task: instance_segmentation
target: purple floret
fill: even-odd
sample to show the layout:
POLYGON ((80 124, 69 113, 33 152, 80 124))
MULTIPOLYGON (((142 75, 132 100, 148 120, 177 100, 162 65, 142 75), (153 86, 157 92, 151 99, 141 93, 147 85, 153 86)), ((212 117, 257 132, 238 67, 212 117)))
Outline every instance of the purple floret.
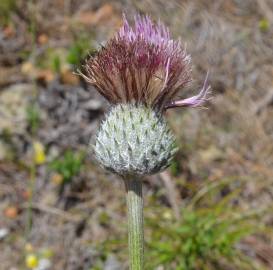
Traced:
POLYGON ((160 111, 168 108, 182 106, 189 106, 194 107, 202 105, 206 99, 209 88, 206 80, 203 88, 198 95, 184 100, 176 101, 172 101, 179 90, 185 87, 191 80, 191 74, 190 57, 180 43, 182 42, 171 39, 168 28, 160 22, 154 24, 148 16, 144 16, 136 15, 133 26, 130 26, 124 15, 124 24, 115 36, 93 57, 88 60, 85 67, 87 75, 83 75, 87 81, 94 85, 97 89, 109 102, 113 104, 134 102, 144 104, 160 111))

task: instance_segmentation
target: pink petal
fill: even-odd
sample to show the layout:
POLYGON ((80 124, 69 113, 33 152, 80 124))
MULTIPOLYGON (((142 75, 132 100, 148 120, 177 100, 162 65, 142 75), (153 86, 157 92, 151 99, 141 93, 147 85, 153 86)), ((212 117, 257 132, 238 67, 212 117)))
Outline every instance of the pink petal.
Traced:
POLYGON ((179 100, 170 102, 170 103, 165 106, 165 109, 173 108, 178 107, 198 107, 202 106, 205 102, 209 100, 210 89, 211 89, 210 85, 208 84, 208 80, 209 72, 208 72, 205 79, 203 86, 198 95, 193 96, 189 98, 179 100))

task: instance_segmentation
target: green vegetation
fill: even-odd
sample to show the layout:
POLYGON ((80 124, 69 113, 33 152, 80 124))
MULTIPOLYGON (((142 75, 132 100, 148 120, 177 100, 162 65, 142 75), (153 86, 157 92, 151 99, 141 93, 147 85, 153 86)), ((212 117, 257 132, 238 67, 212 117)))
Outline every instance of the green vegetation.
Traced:
POLYGON ((68 68, 73 69, 80 66, 84 58, 86 58, 87 54, 91 54, 95 51, 92 47, 92 38, 90 37, 82 36, 74 40, 68 48, 62 48, 58 47, 54 48, 47 48, 40 56, 35 62, 35 66, 41 69, 48 69, 52 70, 56 74, 60 74, 63 70, 68 68))
POLYGON ((174 176, 178 176, 181 170, 179 162, 175 159, 171 162, 171 163, 169 168, 172 175, 174 176))
POLYGON ((40 125, 40 120, 41 122, 40 116, 40 112, 38 107, 35 103, 34 105, 29 105, 26 110, 27 120, 27 121, 31 134, 35 134, 37 131, 40 125))
POLYGON ((1 0, 0 3, 0 23, 1 25, 5 25, 9 23, 11 14, 14 10, 16 7, 16 1, 14 0, 1 0))
MULTIPOLYGON (((253 209, 249 208, 243 209, 238 201, 238 196, 246 186, 246 179, 239 179, 235 177, 217 181, 213 184, 206 180, 201 189, 189 200, 183 202, 184 207, 181 207, 181 216, 178 221, 171 213, 169 208, 156 201, 150 201, 148 206, 145 211, 147 232, 146 246, 145 249, 146 262, 145 269, 150 270, 158 269, 171 270, 218 270, 229 269, 252 270, 261 270, 266 269, 256 260, 246 255, 239 247, 243 240, 250 236, 265 235, 272 235, 272 231, 269 227, 262 219, 273 210, 266 208, 253 209), (229 191, 223 194, 224 189, 229 191)), ((113 235, 103 243, 100 243, 101 252, 106 258, 108 254, 115 253, 121 260, 125 259, 127 254, 124 250, 124 246, 127 240, 113 235)))
POLYGON ((74 176, 78 175, 83 166, 83 162, 84 160, 85 154, 81 152, 79 153, 75 153, 75 152, 71 150, 67 150, 63 155, 61 158, 55 159, 52 163, 51 161, 50 168, 51 170, 56 172, 61 175, 63 180, 63 184, 65 184, 71 182, 74 176))
POLYGON ((175 265, 175 269, 183 270, 206 269, 219 269, 219 264, 218 260, 223 259, 229 260, 237 266, 236 258, 243 256, 235 248, 235 244, 238 244, 241 239, 255 230, 254 225, 248 224, 248 219, 236 221, 232 218, 223 218, 215 214, 213 210, 203 210, 196 210, 192 212, 187 210, 183 211, 181 223, 174 224, 163 222, 159 222, 151 223, 155 230, 153 233, 153 241, 149 244, 149 248, 151 257, 149 269, 155 269, 154 267, 162 264, 167 266, 170 265, 175 265))
POLYGON ((79 39, 75 39, 77 40, 72 44, 71 45, 68 51, 67 57, 66 59, 68 63, 72 65, 78 66, 80 65, 82 60, 87 56, 88 52, 90 52, 90 41, 88 38, 84 37, 80 37, 79 39))
POLYGON ((52 69, 55 73, 59 74, 61 71, 61 59, 59 55, 55 55, 52 60, 52 69))
POLYGON ((147 263, 147 269, 155 269, 160 265, 167 266, 163 269, 190 270, 198 269, 202 270, 209 269, 225 269, 224 266, 232 266, 232 269, 262 269, 261 266, 256 267, 254 262, 244 255, 240 250, 236 248, 240 241, 251 234, 260 232, 265 229, 265 225, 258 223, 258 218, 261 213, 265 213, 260 209, 259 212, 247 210, 245 212, 234 203, 234 199, 240 190, 240 188, 233 191, 221 198, 217 202, 215 201, 219 194, 218 190, 223 182, 218 183, 220 184, 211 187, 207 184, 207 188, 200 191, 182 211, 180 220, 176 222, 171 218, 164 218, 162 214, 162 208, 158 209, 159 213, 152 218, 148 219, 148 223, 151 229, 151 234, 147 248, 149 259, 147 263), (210 202, 206 198, 213 198, 210 202), (202 203, 196 205, 197 201, 202 203))

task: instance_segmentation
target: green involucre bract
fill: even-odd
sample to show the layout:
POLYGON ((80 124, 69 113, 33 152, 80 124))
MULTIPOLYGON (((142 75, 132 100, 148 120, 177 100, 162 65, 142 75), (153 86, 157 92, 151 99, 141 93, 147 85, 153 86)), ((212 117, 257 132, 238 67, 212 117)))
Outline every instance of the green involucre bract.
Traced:
POLYGON ((151 109, 143 105, 137 105, 138 104, 120 104, 113 107, 107 115, 105 120, 101 125, 101 127, 97 135, 95 144, 93 147, 98 161, 107 169, 120 175, 144 175, 156 173, 166 168, 169 164, 177 150, 174 137, 161 113, 158 114, 151 109))

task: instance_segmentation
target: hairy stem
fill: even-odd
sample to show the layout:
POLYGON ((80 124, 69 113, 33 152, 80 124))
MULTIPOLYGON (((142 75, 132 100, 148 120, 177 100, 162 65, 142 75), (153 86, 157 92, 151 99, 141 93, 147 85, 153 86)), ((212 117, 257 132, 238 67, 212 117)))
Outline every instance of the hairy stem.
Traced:
POLYGON ((143 208, 142 185, 142 180, 135 178, 128 178, 124 180, 126 189, 127 208, 128 214, 128 234, 129 250, 130 270, 143 270, 144 266, 144 237, 143 214, 143 208))

